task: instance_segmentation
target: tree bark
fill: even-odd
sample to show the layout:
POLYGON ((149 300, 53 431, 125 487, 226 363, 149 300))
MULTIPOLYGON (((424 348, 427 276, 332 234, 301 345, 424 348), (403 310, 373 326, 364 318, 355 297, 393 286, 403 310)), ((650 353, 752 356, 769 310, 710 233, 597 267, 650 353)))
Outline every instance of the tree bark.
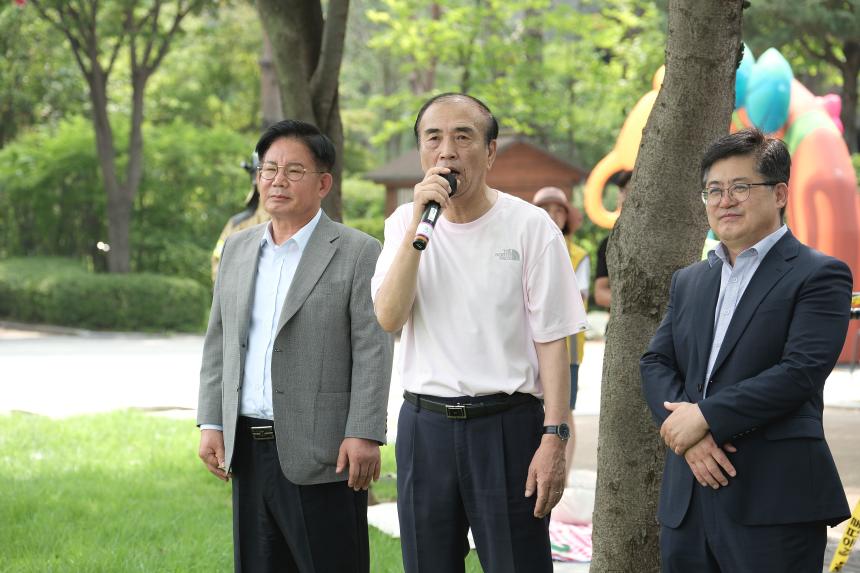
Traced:
POLYGON ((660 571, 660 562, 656 511, 665 449, 642 396, 638 363, 665 312, 672 272, 699 259, 708 223, 700 197, 699 164, 705 147, 728 130, 733 104, 734 75, 741 51, 741 0, 671 0, 669 6, 665 80, 643 134, 643 138, 632 181, 633 189, 611 235, 607 254, 613 294, 602 381, 598 447, 598 474, 593 538, 594 554, 591 570, 595 573, 660 571))
POLYGON ((293 0, 255 0, 259 14, 272 45, 272 52, 278 74, 284 116, 313 123, 333 141, 337 159, 332 172, 334 181, 331 191, 323 201, 323 208, 329 217, 341 221, 341 186, 343 159, 343 130, 339 108, 339 73, 342 59, 349 5, 349 0, 330 0, 327 4, 327 16, 323 20, 321 1, 293 0))
POLYGON ((283 109, 278 82, 277 72, 274 64, 272 52, 272 47, 267 33, 263 32, 263 43, 262 54, 259 62, 261 74, 261 96, 262 118, 262 129, 266 129, 275 123, 283 119, 283 109))

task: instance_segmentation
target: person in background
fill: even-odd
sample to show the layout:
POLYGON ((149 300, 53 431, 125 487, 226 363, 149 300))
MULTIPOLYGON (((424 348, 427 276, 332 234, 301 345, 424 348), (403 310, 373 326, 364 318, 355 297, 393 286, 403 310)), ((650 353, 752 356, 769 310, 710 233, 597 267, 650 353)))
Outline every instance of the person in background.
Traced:
MULTIPOLYGON (((607 235, 598 246, 596 267, 594 289, 594 297, 595 303, 608 309, 611 307, 611 287, 606 257, 606 253, 609 236, 607 235)), ((617 210, 621 210, 629 190, 629 186, 632 175, 632 171, 621 171, 615 177, 615 183, 619 188, 617 198, 617 210)))
MULTIPOLYGON (((556 187, 544 187, 535 194, 532 202, 546 211, 565 237, 570 261, 575 273, 581 298, 586 308, 589 296, 590 270, 590 259, 587 251, 574 243, 572 237, 582 223, 582 213, 570 204, 564 192, 556 187)), ((570 402, 571 413, 569 418, 570 436, 566 446, 566 472, 569 477, 575 449, 575 428, 573 416, 578 390, 578 372, 583 356, 585 344, 585 331, 569 337, 567 343, 570 361, 570 377, 571 381, 570 402)))

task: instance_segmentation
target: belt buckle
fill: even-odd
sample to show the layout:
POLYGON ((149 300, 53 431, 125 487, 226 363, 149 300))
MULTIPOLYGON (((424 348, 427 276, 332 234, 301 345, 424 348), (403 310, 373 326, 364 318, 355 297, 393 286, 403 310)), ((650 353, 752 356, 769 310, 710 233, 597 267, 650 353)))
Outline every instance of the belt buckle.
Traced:
POLYGON ((258 440, 270 440, 275 438, 273 426, 253 426, 250 428, 253 439, 258 440))
POLYGON ((467 413, 465 405, 446 405, 445 408, 446 417, 449 419, 467 419, 467 413))

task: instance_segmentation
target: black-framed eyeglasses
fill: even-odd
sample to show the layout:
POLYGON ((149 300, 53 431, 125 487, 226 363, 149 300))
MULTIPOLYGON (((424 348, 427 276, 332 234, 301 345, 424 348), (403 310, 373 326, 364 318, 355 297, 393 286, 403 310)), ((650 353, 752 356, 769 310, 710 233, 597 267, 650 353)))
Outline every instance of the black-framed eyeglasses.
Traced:
POLYGON ((728 197, 740 203, 746 201, 749 197, 751 187, 758 186, 775 186, 781 182, 764 182, 760 183, 735 183, 725 190, 717 186, 706 187, 701 193, 703 203, 710 206, 717 206, 722 200, 724 193, 728 193, 728 197))
POLYGON ((297 182, 303 179, 304 175, 309 172, 312 173, 327 173, 324 171, 310 171, 299 163, 288 163, 284 165, 279 165, 272 162, 270 163, 265 163, 258 167, 258 171, 262 179, 267 180, 273 180, 277 177, 278 171, 282 168, 287 179, 293 182, 297 182))

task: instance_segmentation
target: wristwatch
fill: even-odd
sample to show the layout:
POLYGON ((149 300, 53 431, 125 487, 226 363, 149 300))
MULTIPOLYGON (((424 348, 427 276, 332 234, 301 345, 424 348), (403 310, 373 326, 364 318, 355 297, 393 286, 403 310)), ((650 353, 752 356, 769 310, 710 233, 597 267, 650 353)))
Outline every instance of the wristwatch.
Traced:
POLYGON ((558 425, 549 425, 543 426, 543 434, 556 434, 563 441, 567 441, 570 437, 570 431, 569 427, 566 423, 562 423, 558 425))

